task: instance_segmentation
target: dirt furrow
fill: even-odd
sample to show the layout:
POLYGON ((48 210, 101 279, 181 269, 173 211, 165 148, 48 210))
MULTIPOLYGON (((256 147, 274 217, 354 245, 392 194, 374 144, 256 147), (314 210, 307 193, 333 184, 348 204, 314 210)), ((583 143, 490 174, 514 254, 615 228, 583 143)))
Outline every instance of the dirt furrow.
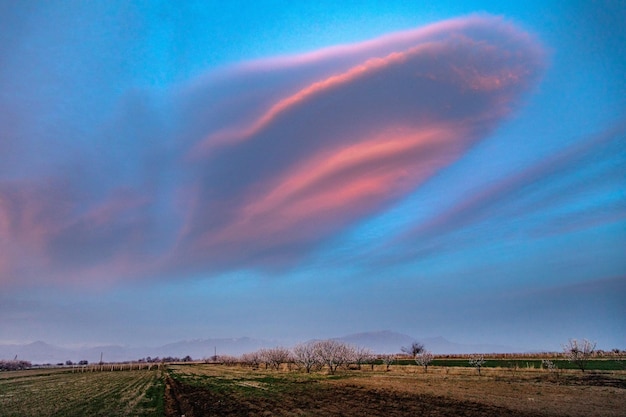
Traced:
POLYGON ((496 415, 506 417, 525 417, 538 416, 495 406, 469 401, 459 401, 439 396, 423 395, 414 395, 381 389, 368 389, 357 385, 329 384, 303 385, 287 392, 275 392, 270 395, 212 390, 206 387, 191 385, 169 378, 166 390, 166 417, 231 416, 341 416, 350 417, 380 415, 394 417, 418 415, 428 417, 488 417, 496 415))

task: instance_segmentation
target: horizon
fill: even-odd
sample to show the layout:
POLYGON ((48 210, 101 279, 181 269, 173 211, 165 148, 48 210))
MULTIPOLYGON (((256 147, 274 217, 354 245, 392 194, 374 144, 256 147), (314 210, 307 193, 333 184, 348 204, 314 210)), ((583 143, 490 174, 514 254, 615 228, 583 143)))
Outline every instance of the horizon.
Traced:
MULTIPOLYGON (((0 344, 0 356, 3 349, 15 346, 16 350, 9 355, 38 364, 43 360, 29 360, 28 355, 38 358, 47 353, 38 351, 25 354, 21 349, 43 344, 45 348, 60 349, 71 355, 82 355, 81 359, 87 359, 84 354, 89 352, 93 355, 108 348, 123 349, 122 353, 117 353, 115 362, 137 359, 128 355, 145 353, 142 357, 151 357, 147 353, 154 353, 156 349, 170 349, 169 351, 163 350, 159 356, 181 357, 190 355, 184 354, 185 345, 210 344, 217 351, 219 346, 222 354, 238 356, 264 348, 285 347, 290 349, 299 344, 322 340, 339 340, 351 346, 367 348, 376 354, 401 353, 403 348, 414 342, 422 343, 427 350, 437 355, 504 354, 562 353, 566 343, 561 344, 560 349, 552 350, 534 346, 513 346, 498 344, 482 343, 478 340, 471 343, 459 343, 441 336, 426 336, 418 337, 389 330, 373 330, 321 338, 314 337, 304 340, 297 340, 282 338, 255 338, 247 336, 231 337, 212 337, 178 340, 156 345, 104 344, 72 344, 66 345, 52 344, 42 340, 6 343, 0 344), (250 343, 257 348, 242 348, 236 344, 250 343), (398 338, 403 338, 402 342, 398 343, 398 338)), ((598 346, 596 341, 591 341, 595 347, 595 351, 609 352, 619 347, 598 346)), ((196 356, 190 356, 195 360, 206 357, 206 354, 197 357, 197 350, 193 350, 196 356)), ((0 361, 8 358, 0 357, 0 361)))
MULTIPOLYGON (((79 361, 114 363, 134 361, 143 359, 174 358, 190 357, 193 361, 204 360, 215 355, 226 357, 241 357, 247 354, 265 349, 282 348, 292 349, 299 344, 325 340, 336 340, 349 346, 366 349, 376 355, 385 355, 389 354, 402 355, 405 348, 415 342, 421 343, 427 351, 437 356, 482 354, 489 356, 507 355, 562 354, 564 349, 553 351, 542 349, 520 349, 516 347, 475 343, 476 344, 459 344, 441 337, 423 337, 419 338, 387 330, 357 333, 326 339, 315 338, 282 344, 276 340, 265 340, 246 337, 234 338, 213 338, 179 341, 159 346, 100 345, 86 346, 59 346, 37 341, 28 344, 8 345, 0 345, 0 361, 9 359, 2 358, 3 354, 37 365, 46 365, 64 363, 70 360, 75 364, 79 361)), ((613 349, 604 349, 596 346, 595 350, 609 352, 613 349)))
MULTIPOLYGON (((236 341, 241 340, 263 340, 264 342, 279 343, 275 346, 289 346, 293 344, 305 343, 314 340, 340 339, 358 336, 366 336, 386 334, 396 336, 405 336, 415 341, 434 340, 439 339, 454 343, 454 342, 447 339, 442 336, 429 336, 415 337, 410 335, 389 330, 375 330, 371 331, 364 331, 341 335, 337 335, 326 338, 318 338, 314 337, 304 340, 291 340, 287 338, 274 338, 264 339, 256 338, 244 335, 235 337, 211 337, 177 340, 173 340, 164 344, 143 346, 135 345, 105 344, 98 343, 84 344, 74 344, 62 345, 49 343, 43 340, 23 341, 19 342, 15 341, 2 344, 3 346, 12 345, 20 345, 45 344, 68 349, 83 348, 89 349, 93 348, 110 346, 115 347, 148 348, 165 346, 169 344, 200 342, 211 340, 236 341)), ((484 345, 485 343, 476 342, 475 345, 484 345)))
POLYGON ((485 1, 444 1, 434 5, 364 0, 346 5, 329 2, 187 2, 128 2, 117 0, 100 4, 73 2, 0 2, 0 248, 0 345, 40 341, 57 346, 99 345, 150 346, 204 338, 324 339, 381 328, 407 335, 433 335, 456 343, 513 346, 557 351, 570 339, 594 339, 602 349, 626 348, 626 83, 626 11, 615 2, 530 1, 522 5, 485 1))

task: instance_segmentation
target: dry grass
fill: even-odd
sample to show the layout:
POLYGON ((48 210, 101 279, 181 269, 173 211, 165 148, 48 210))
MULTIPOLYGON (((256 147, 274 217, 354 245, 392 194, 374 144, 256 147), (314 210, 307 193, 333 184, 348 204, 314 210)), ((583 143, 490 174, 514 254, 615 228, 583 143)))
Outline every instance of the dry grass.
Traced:
POLYGON ((473 368, 429 368, 428 373, 415 366, 394 366, 387 373, 381 365, 374 370, 344 371, 335 376, 317 373, 309 374, 298 372, 259 370, 241 367, 228 367, 212 365, 171 367, 171 372, 176 380, 173 395, 179 395, 179 410, 170 410, 173 416, 176 412, 198 415, 215 412, 219 415, 309 415, 313 416, 332 415, 352 416, 369 415, 385 415, 390 416, 413 415, 452 416, 456 415, 477 416, 499 415, 520 416, 626 416, 626 373, 622 371, 584 374, 573 371, 562 371, 558 377, 544 370, 530 369, 512 371, 505 369, 484 369, 480 377, 473 368))
POLYGON ((146 393, 161 379, 156 371, 133 371, 72 373, 65 370, 54 370, 7 372, 0 380, 0 417, 15 416, 25 417, 30 416, 150 416, 157 414, 157 408, 146 397, 146 393))
MULTIPOLYGON (((481 377, 472 368, 429 368, 427 374, 420 368, 410 366, 392 367, 392 372, 350 377, 351 382, 368 388, 386 389, 413 394, 424 394, 447 397, 461 401, 473 401, 538 415, 545 414, 577 417, 596 416, 626 416, 626 372, 607 372, 584 375, 579 371, 562 371, 558 377, 546 371, 537 369, 525 369, 512 372, 505 369, 483 369, 481 377)), ((332 383, 341 384, 343 380, 332 383)))
MULTIPOLYGON (((560 371, 559 375, 538 369, 484 368, 480 377, 473 368, 430 367, 427 374, 418 366, 392 366, 388 373, 382 365, 361 370, 339 371, 336 376, 318 372, 308 374, 283 368, 279 371, 253 370, 247 367, 202 364, 169 365, 165 400, 167 416, 201 416, 208 415, 231 416, 361 416, 369 415, 400 416, 501 416, 520 417, 543 416, 626 416, 626 371, 598 371, 583 374, 579 371, 560 371)), ((162 415, 153 401, 147 398, 160 394, 161 372, 155 370, 73 373, 64 368, 0 373, 0 416, 137 416, 162 415)))

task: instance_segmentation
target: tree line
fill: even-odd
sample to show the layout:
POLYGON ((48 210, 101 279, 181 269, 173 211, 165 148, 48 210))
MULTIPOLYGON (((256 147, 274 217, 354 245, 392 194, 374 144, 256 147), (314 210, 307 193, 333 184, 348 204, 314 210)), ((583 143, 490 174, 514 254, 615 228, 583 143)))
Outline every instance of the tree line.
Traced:
MULTIPOLYGON (((289 370, 294 366, 308 373, 327 369, 330 374, 334 374, 339 368, 353 369, 360 369, 365 365, 369 365, 373 368, 375 363, 381 363, 386 366, 387 371, 396 360, 398 355, 377 355, 366 348, 350 345, 333 339, 301 343, 290 349, 282 347, 265 348, 236 357, 227 355, 213 358, 213 360, 227 365, 246 365, 256 369, 263 366, 267 369, 279 370, 282 364, 286 364, 289 370)), ((591 342, 586 339, 581 340, 571 339, 563 347, 562 356, 584 372, 590 359, 596 357, 595 342, 591 342)), ((409 346, 401 348, 403 357, 413 359, 417 365, 423 367, 424 372, 428 372, 428 368, 435 358, 433 353, 425 349, 425 345, 415 342, 409 346)), ((468 364, 476 369, 479 375, 487 362, 485 356, 481 354, 461 355, 468 360, 468 364)), ((549 360, 542 360, 542 367, 552 372, 557 370, 555 363, 549 360)))
MULTIPOLYGON (((373 370, 375 363, 381 363, 386 366, 387 371, 396 360, 398 355, 388 354, 376 354, 367 348, 352 345, 331 339, 328 340, 317 340, 299 344, 290 349, 283 347, 265 348, 236 357, 227 355, 220 356, 211 360, 228 365, 240 365, 249 366, 256 370, 260 367, 278 370, 285 363, 289 369, 295 367, 308 373, 325 369, 332 375, 339 369, 360 369, 368 364, 373 370)), ((433 358, 433 354, 425 350, 422 345, 414 344, 411 348, 421 346, 416 352, 415 361, 426 370, 433 358)))
POLYGON ((262 366, 268 369, 280 369, 281 365, 286 364, 290 368, 294 366, 308 373, 326 368, 332 375, 340 368, 353 367, 360 370, 363 365, 370 364, 371 366, 385 355, 377 355, 366 348, 354 346, 335 340, 319 340, 299 344, 290 349, 283 347, 265 348, 236 357, 227 355, 217 357, 218 361, 227 365, 233 365, 237 364, 249 366, 256 370, 262 366))
MULTIPOLYGON (((376 354, 367 348, 350 345, 333 339, 313 341, 299 344, 290 349, 284 347, 264 348, 238 357, 226 355, 206 359, 205 362, 217 362, 229 365, 237 364, 250 366, 254 369, 264 366, 265 368, 278 370, 285 363, 290 370, 294 366, 307 372, 327 369, 332 375, 340 368, 348 368, 360 369, 367 364, 373 369, 376 363, 385 365, 387 370, 398 359, 398 355, 376 354)), ((584 372, 590 359, 600 356, 616 357, 621 362, 624 352, 616 349, 605 355, 595 349, 596 343, 586 339, 580 340, 570 339, 558 356, 563 357, 584 372)), ((425 349, 424 345, 417 341, 406 347, 401 347, 402 357, 412 359, 427 372, 429 366, 435 358, 434 354, 425 349)), ((189 362, 194 361, 189 355, 182 358, 174 357, 148 357, 137 360, 136 364, 159 364, 177 362, 189 362)), ((484 355, 444 355, 438 357, 447 359, 454 357, 469 359, 469 365, 475 367, 479 374, 486 363, 484 355)), ((9 371, 32 368, 31 362, 16 359, 11 361, 0 360, 0 371, 9 371)), ((558 371, 555 363, 547 358, 542 361, 542 367, 551 371, 558 371)), ((74 363, 68 360, 65 365, 87 366, 88 361, 84 360, 74 363)), ((503 359, 509 355, 493 355, 495 359, 503 359)), ((105 365, 101 362, 97 365, 105 365)))
POLYGON ((22 370, 27 369, 32 367, 31 362, 23 360, 13 360, 9 361, 5 360, 0 360, 0 371, 11 371, 22 370))

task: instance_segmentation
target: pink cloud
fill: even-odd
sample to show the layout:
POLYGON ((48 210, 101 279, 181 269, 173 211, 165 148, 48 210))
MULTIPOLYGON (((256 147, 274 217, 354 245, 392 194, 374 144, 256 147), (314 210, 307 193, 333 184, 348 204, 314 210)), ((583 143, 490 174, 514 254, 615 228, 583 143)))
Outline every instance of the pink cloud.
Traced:
POLYGON ((261 241, 272 235, 275 239, 274 243, 287 244, 295 239, 311 240, 329 234, 346 223, 381 208, 385 204, 407 193, 438 169, 441 164, 449 163, 455 151, 455 139, 463 134, 461 129, 442 128, 422 129, 415 132, 396 129, 363 142, 309 157, 299 166, 293 167, 279 177, 258 185, 259 191, 243 197, 242 203, 231 214, 232 221, 226 222, 223 228, 203 236, 202 245, 218 248, 225 242, 243 244, 250 241, 261 241), (442 146, 449 150, 449 154, 440 153, 442 146))
POLYGON ((440 169, 455 161, 473 144, 492 130, 515 107, 520 95, 531 87, 541 72, 543 55, 539 46, 526 34, 497 18, 472 17, 466 20, 456 20, 362 44, 341 47, 304 56, 280 59, 246 67, 246 71, 253 72, 255 68, 279 68, 286 80, 298 79, 298 71, 310 75, 309 66, 321 68, 319 78, 286 89, 285 94, 249 113, 249 117, 209 134, 192 151, 190 161, 198 168, 199 178, 181 241, 186 254, 196 261, 213 265, 253 258, 260 263, 274 263, 274 253, 316 244, 340 230, 382 209, 413 190, 440 169), (332 57, 341 61, 333 73, 320 63, 332 57), (342 60, 341 52, 351 58, 342 60))
MULTIPOLYGON (((500 105, 506 106, 512 99, 511 95, 528 86, 538 74, 542 64, 543 52, 526 33, 516 31, 512 26, 498 18, 474 16, 469 18, 451 20, 415 30, 385 36, 379 39, 352 45, 345 45, 298 56, 259 61, 242 67, 234 71, 234 75, 242 78, 255 77, 254 70, 264 75, 266 71, 274 71, 286 80, 280 84, 272 84, 274 95, 267 91, 257 111, 249 115, 247 120, 236 120, 234 125, 221 128, 200 142, 200 146, 194 148, 193 155, 197 157, 198 151, 214 149, 226 142, 234 142, 251 138, 268 128, 273 121, 293 108, 316 100, 318 96, 328 94, 375 74, 393 71, 397 66, 414 67, 416 77, 445 85, 455 85, 460 92, 469 91, 499 92, 500 105)), ((413 97, 413 102, 406 102, 401 104, 419 106, 419 98, 413 97)))
POLYGON ((54 180, 0 180, 0 281, 7 285, 27 276, 35 282, 91 282, 201 273, 218 269, 280 265, 296 262, 336 233, 388 207, 460 157, 476 142, 487 135, 518 105, 521 96, 534 86, 543 68, 543 51, 533 38, 502 19, 486 16, 474 16, 445 22, 353 45, 343 45, 302 55, 257 61, 225 70, 172 93, 167 107, 176 109, 177 126, 167 135, 149 126, 151 119, 120 118, 125 125, 112 129, 116 137, 126 134, 137 139, 127 153, 112 148, 103 153, 83 152, 72 156, 81 170, 60 175, 54 180))
POLYGON ((63 281, 77 283, 89 280, 89 276, 97 276, 99 282, 118 268, 121 276, 126 276, 131 271, 146 270, 139 255, 145 248, 149 234, 148 219, 142 216, 141 208, 149 202, 143 197, 124 191, 108 196, 103 202, 89 204, 82 212, 79 207, 86 203, 68 188, 68 183, 50 183, 40 184, 21 181, 3 183, 0 192, 0 280, 4 285, 38 285, 63 281), (115 266, 122 263, 129 267, 123 270, 115 266))

